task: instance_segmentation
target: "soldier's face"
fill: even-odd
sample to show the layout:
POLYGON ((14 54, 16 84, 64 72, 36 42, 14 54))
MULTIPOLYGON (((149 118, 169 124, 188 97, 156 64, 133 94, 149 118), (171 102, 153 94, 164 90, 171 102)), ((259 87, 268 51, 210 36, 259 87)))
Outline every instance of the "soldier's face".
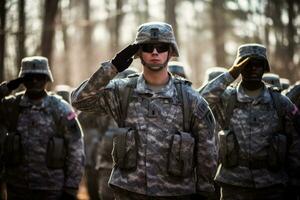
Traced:
POLYGON ((144 62, 149 66, 151 66, 151 69, 156 70, 156 68, 155 68, 157 65, 157 70, 160 70, 167 62, 169 58, 169 52, 170 48, 169 44, 163 43, 158 43, 154 44, 145 44, 141 45, 141 57, 144 62))
POLYGON ((242 72, 241 72, 243 80, 250 81, 261 81, 262 79, 263 73, 264 75, 264 70, 266 66, 266 61, 263 59, 258 59, 254 58, 253 60, 252 58, 244 68, 242 72))
POLYGON ((40 74, 27 74, 29 75, 25 75, 24 80, 24 86, 25 86, 27 91, 41 91, 45 90, 48 79, 46 75, 40 74))

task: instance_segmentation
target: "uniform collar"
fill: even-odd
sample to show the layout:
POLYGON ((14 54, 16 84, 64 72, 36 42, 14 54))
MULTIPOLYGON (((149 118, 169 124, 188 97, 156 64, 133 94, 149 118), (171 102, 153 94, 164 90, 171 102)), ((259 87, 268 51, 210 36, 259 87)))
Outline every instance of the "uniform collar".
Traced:
POLYGON ((176 89, 174 83, 174 78, 171 76, 169 76, 170 78, 168 82, 160 91, 156 92, 151 90, 145 80, 143 75, 141 74, 140 74, 137 81, 137 86, 135 90, 135 92, 142 94, 144 94, 151 95, 157 97, 172 98, 176 89))
POLYGON ((256 97, 251 97, 246 94, 244 89, 241 84, 241 82, 240 82, 237 87, 237 100, 240 102, 252 102, 253 104, 262 103, 267 103, 271 101, 271 97, 268 89, 265 85, 264 83, 263 88, 263 89, 260 94, 256 97))
POLYGON ((42 109, 47 107, 49 103, 48 98, 49 100, 49 96, 47 95, 45 96, 37 103, 32 100, 27 97, 29 96, 23 95, 21 98, 21 100, 19 104, 22 107, 33 107, 37 109, 42 109))

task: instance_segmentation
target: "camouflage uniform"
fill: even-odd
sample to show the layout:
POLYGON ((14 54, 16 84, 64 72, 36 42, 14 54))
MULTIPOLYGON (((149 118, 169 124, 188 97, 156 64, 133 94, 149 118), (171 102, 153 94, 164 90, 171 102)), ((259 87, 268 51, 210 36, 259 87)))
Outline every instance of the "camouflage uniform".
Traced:
MULTIPOLYGON (((168 154, 172 135, 178 131, 182 131, 182 108, 178 101, 178 97, 172 77, 167 85, 160 93, 154 93, 149 90, 142 75, 138 77, 137 87, 134 90, 132 101, 128 104, 128 115, 125 121, 126 127, 131 127, 138 131, 138 158, 136 170, 130 171, 122 170, 115 166, 112 173, 109 184, 113 186, 137 193, 152 196, 169 196, 186 195, 198 192, 214 192, 213 183, 211 179, 215 172, 216 160, 216 151, 214 145, 214 124, 212 115, 204 99, 203 99, 189 87, 187 88, 193 112, 192 115, 193 123, 191 127, 192 133, 195 137, 196 155, 196 169, 197 177, 192 173, 185 177, 175 177, 168 174, 167 167, 168 154), (155 114, 149 113, 149 105, 155 114)), ((106 61, 92 76, 89 80, 82 83, 71 95, 72 105, 79 110, 109 114, 117 121, 119 121, 120 103, 116 87, 121 88, 125 86, 129 79, 118 79, 110 82, 117 73, 110 63, 106 61)))
MULTIPOLYGON (((226 156, 233 160, 235 155, 237 160, 236 165, 229 167, 225 167, 225 163, 220 163, 215 179, 222 186, 222 199, 255 199, 259 198, 268 199, 282 199, 283 191, 282 185, 293 185, 299 187, 300 183, 299 175, 300 159, 300 142, 299 137, 295 131, 292 122, 296 109, 294 105, 284 96, 279 94, 280 106, 284 112, 282 119, 277 113, 269 90, 265 85, 259 97, 253 98, 246 95, 243 88, 240 84, 236 87, 227 87, 235 80, 227 71, 220 76, 207 84, 200 94, 209 102, 210 106, 217 106, 222 113, 214 113, 218 122, 226 121, 227 117, 229 123, 227 128, 226 124, 222 126, 223 130, 228 129, 234 132, 233 142, 227 143, 220 147, 220 156, 226 152, 226 156), (270 147, 270 142, 275 134, 280 131, 284 131, 288 142, 285 166, 279 169, 273 170, 268 167, 268 154, 270 147), (236 94, 236 102, 231 116, 227 115, 226 108, 230 103, 228 98, 232 93, 236 94), (280 130, 280 120, 283 120, 284 130, 280 130)), ((247 57, 253 53, 250 46, 249 53, 246 49, 242 49, 247 57)), ((254 52, 258 49, 254 48, 254 52)))
MULTIPOLYGON (((33 199, 36 197, 42 199, 60 199, 64 189, 76 195, 83 171, 83 143, 81 130, 71 106, 59 97, 55 95, 47 94, 37 102, 30 99, 26 94, 18 94, 20 97, 18 102, 15 94, 5 98, 10 92, 5 81, 0 86, 0 95, 1 99, 0 108, 0 120, 1 126, 9 128, 13 122, 9 120, 11 114, 17 112, 13 109, 18 109, 18 121, 15 128, 21 139, 22 155, 22 161, 18 165, 5 167, 5 172, 4 177, 7 185, 8 197, 10 199, 20 198, 25 199, 33 199), (47 148, 51 139, 60 133, 64 139, 66 155, 63 168, 50 168, 47 163, 47 148)), ((37 68, 44 68, 46 59, 41 57, 30 57, 23 59, 20 76, 26 75, 28 73, 46 74, 49 78, 49 80, 53 80, 49 73, 48 62, 46 72, 37 68)))

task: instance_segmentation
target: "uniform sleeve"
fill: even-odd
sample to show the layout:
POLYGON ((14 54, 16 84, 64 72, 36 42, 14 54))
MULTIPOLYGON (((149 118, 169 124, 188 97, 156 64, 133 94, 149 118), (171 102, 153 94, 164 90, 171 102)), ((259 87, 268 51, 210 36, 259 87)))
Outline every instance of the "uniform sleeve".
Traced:
POLYGON ((206 101, 202 98, 198 97, 197 101, 193 103, 192 130, 196 140, 196 157, 197 189, 197 193, 211 194, 214 190, 214 184, 213 180, 216 172, 217 164, 217 150, 215 144, 215 137, 214 133, 215 129, 215 120, 213 115, 206 101))
POLYGON ((101 112, 107 114, 109 111, 106 105, 108 101, 109 102, 114 103, 114 91, 113 84, 109 84, 110 82, 115 76, 118 72, 117 71, 110 62, 103 62, 101 66, 89 79, 85 81, 77 88, 71 93, 71 100, 72 106, 79 110, 89 112, 101 112))
POLYGON ((79 123, 76 117, 75 112, 69 107, 65 112, 63 116, 62 122, 64 130, 64 136, 66 148, 66 154, 64 172, 65 174, 64 187, 68 189, 72 189, 75 191, 77 191, 83 174, 84 160, 83 134, 79 123))
POLYGON ((285 96, 281 96, 282 100, 281 103, 281 107, 285 109, 284 118, 285 122, 284 124, 285 128, 285 132, 287 135, 288 146, 287 159, 287 170, 289 177, 289 183, 290 185, 300 187, 300 135, 296 130, 294 122, 295 118, 299 116, 299 111, 297 107, 287 98, 285 96))
POLYGON ((198 91, 200 91, 200 95, 204 97, 207 102, 208 102, 210 106, 213 106, 219 103, 221 100, 222 93, 224 92, 228 85, 234 81, 234 78, 227 72, 225 72, 217 78, 209 82, 198 91))

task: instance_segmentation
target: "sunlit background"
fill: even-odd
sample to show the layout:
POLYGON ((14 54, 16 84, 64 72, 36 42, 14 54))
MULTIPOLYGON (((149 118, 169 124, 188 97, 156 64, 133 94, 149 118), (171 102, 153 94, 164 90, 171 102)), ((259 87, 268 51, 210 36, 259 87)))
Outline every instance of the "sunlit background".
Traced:
MULTIPOLYGON (((164 21, 172 24, 175 31, 180 52, 178 60, 185 64, 188 77, 193 83, 194 87, 199 87, 203 82, 206 69, 214 66, 230 67, 235 58, 237 47, 244 43, 261 43, 267 47, 270 64, 273 72, 277 73, 282 77, 290 79, 292 83, 300 79, 300 14, 300 0, 122 0, 41 0, 37 1, 27 0, 0 0, 1 29, 0 34, 0 75, 1 81, 11 79, 17 76, 22 56, 42 55, 49 58, 55 81, 54 84, 67 84, 75 86, 88 77, 99 67, 99 63, 112 58, 115 53, 133 41, 138 27, 142 23, 153 21, 164 21)), ((139 60, 135 60, 133 66, 140 70, 141 68, 139 60)))

